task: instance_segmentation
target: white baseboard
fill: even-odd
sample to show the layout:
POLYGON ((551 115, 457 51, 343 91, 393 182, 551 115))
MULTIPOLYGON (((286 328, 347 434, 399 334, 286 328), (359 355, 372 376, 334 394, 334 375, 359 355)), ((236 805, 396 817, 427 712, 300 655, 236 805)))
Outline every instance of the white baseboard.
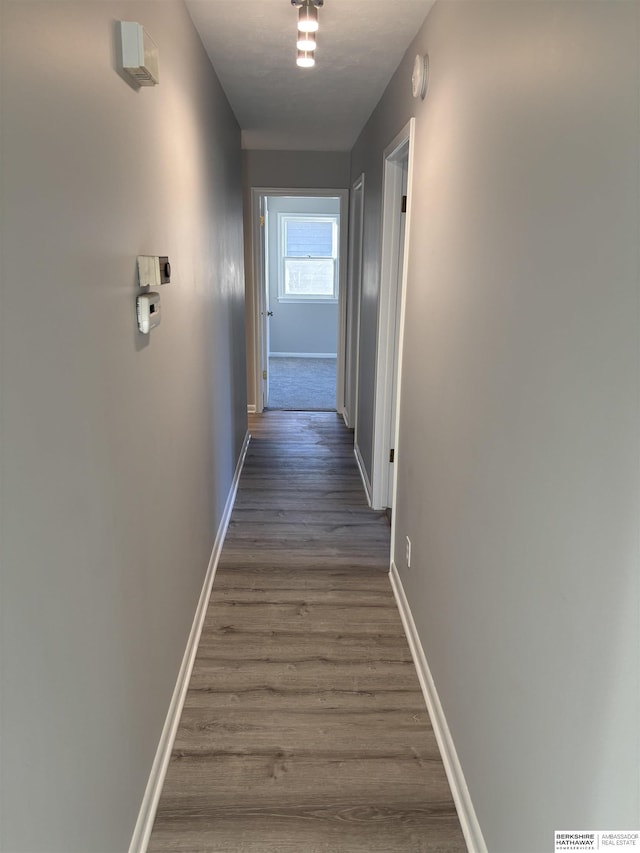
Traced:
POLYGON ((250 414, 255 414, 256 412, 256 405, 254 404, 248 404, 247 407, 247 413, 250 414))
POLYGON ((270 352, 268 356, 275 358, 337 358, 337 353, 319 353, 297 352, 270 352))
POLYGON ((390 571, 390 579, 429 714, 453 797, 462 829, 469 853, 487 853, 487 849, 447 722, 413 617, 395 564, 392 560, 390 571))
POLYGON ((367 476, 365 467, 358 444, 354 443, 354 452, 367 499, 370 508, 372 505, 372 491, 368 476, 367 476))
POLYGON ((215 575, 235 500, 240 476, 244 463, 251 435, 247 432, 218 530, 183 658, 146 788, 129 848, 129 853, 145 853, 151 833, 160 796, 164 782, 193 667, 215 575))

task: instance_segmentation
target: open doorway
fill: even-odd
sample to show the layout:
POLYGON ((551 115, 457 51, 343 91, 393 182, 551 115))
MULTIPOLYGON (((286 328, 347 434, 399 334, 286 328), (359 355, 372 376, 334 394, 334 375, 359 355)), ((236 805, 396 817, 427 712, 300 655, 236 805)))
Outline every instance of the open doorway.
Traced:
MULTIPOLYGON (((363 477, 370 504, 377 509, 393 509, 395 500, 395 464, 398 451, 398 414, 400 397, 401 367, 407 261, 411 206, 411 188, 413 169, 413 142, 416 119, 412 119, 384 151, 381 274, 377 348, 375 411, 374 422, 373 473, 371 485, 363 477)), ((356 430, 356 450, 359 436, 356 430)))
POLYGON ((266 274, 265 278, 269 350, 268 355, 269 386, 265 407, 272 409, 295 410, 336 410, 339 267, 340 200, 336 197, 284 196, 266 196, 266 274))
POLYGON ((257 346, 258 411, 269 409, 342 412, 344 391, 344 300, 343 289, 346 248, 346 219, 347 191, 258 190, 253 189, 254 210, 259 230, 254 232, 256 266, 257 346))

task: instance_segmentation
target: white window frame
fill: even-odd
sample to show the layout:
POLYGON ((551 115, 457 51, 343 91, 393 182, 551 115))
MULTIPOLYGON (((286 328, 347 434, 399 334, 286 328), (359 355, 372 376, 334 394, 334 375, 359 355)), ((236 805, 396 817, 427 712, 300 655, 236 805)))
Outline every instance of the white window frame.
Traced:
MULTIPOLYGON (((279 212, 277 216, 278 220, 279 244, 280 248, 278 263, 278 302, 287 303, 316 303, 329 304, 338 302, 339 271, 338 266, 340 230, 340 214, 292 213, 279 212), (291 221, 331 222, 332 226, 332 256, 313 256, 313 260, 333 260, 333 295, 309 294, 290 294, 285 292, 285 263, 288 257, 285 253, 286 249, 286 224, 291 221)), ((292 260, 305 260, 299 256, 292 256, 292 260)))

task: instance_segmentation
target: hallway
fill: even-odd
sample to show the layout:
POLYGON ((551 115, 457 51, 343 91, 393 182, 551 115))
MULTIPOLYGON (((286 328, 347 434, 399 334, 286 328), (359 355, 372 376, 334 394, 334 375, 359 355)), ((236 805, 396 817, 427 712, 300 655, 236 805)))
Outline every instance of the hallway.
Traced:
POLYGON ((353 455, 352 435, 335 414, 272 412, 251 418, 251 440, 151 840, 149 851, 205 850, 220 853, 340 853, 420 853, 466 849, 387 574, 390 532, 384 514, 368 510, 353 455))

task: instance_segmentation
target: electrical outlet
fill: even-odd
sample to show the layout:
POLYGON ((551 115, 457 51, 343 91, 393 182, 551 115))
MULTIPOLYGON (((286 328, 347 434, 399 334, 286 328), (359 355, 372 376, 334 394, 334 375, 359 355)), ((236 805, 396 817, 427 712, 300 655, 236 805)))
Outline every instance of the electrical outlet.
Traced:
POLYGON ((411 542, 408 536, 406 538, 406 560, 407 568, 410 568, 411 564, 411 542))

